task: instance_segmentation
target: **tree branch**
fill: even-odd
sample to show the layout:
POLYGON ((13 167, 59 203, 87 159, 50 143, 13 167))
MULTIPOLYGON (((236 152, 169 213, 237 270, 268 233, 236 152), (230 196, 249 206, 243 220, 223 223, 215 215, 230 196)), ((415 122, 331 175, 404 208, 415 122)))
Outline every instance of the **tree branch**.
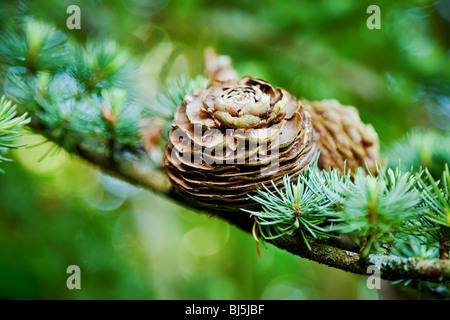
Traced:
POLYGON ((380 270, 382 279, 389 280, 413 279, 434 282, 450 282, 450 260, 434 259, 404 258, 391 255, 371 254, 364 259, 360 254, 339 248, 313 239, 309 240, 312 250, 308 249, 298 234, 284 238, 280 238, 274 241, 274 245, 298 256, 349 272, 362 275, 368 275, 367 270, 370 265, 374 265, 380 270))
MULTIPOLYGON (((371 254, 364 259, 360 254, 340 248, 338 243, 330 241, 325 242, 309 238, 308 241, 312 250, 308 249, 300 234, 294 234, 268 241, 275 246, 297 256, 348 272, 367 276, 367 270, 370 265, 375 265, 380 271, 381 278, 387 280, 413 279, 434 282, 445 283, 450 282, 450 260, 436 259, 403 258, 391 255, 371 254)), ((130 157, 123 153, 115 156, 114 161, 110 161, 105 155, 89 152, 83 149, 80 142, 72 152, 108 174, 115 176, 134 185, 140 186, 170 199, 185 207, 218 217, 230 223, 247 232, 251 233, 254 220, 247 214, 243 212, 224 212, 218 208, 212 212, 205 212, 203 206, 194 203, 175 192, 163 170, 152 166, 142 151, 137 148, 131 153, 140 155, 140 158, 130 157)), ((40 124, 33 120, 31 125, 39 133, 45 135, 40 124)))

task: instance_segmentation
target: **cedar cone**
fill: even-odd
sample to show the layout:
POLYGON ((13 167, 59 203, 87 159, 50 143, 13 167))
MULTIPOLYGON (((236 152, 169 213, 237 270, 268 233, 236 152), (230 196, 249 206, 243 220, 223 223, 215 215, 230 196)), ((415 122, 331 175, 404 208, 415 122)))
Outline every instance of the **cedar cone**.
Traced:
MULTIPOLYGON (((165 153, 165 169, 176 190, 182 195, 202 206, 226 211, 252 207, 256 204, 247 195, 252 194, 260 187, 271 180, 279 187, 283 185, 282 177, 287 173, 296 178, 317 154, 317 145, 314 140, 314 132, 310 116, 300 102, 285 90, 271 86, 268 82, 248 77, 238 80, 232 80, 223 82, 213 81, 207 88, 199 89, 192 95, 188 95, 176 110, 165 153)), ((269 188, 274 188, 270 183, 269 188)))
POLYGON ((335 168, 343 168, 344 162, 346 162, 346 168, 353 172, 359 167, 367 167, 374 176, 377 170, 377 163, 380 164, 380 158, 378 136, 375 130, 370 124, 366 125, 361 122, 357 109, 351 106, 343 106, 336 100, 309 101, 302 99, 301 102, 312 117, 312 121, 316 134, 320 156, 318 160, 318 167, 322 169, 335 168))
POLYGON ((321 169, 342 168, 345 161, 347 169, 354 171, 359 167, 366 166, 375 174, 376 163, 380 161, 378 137, 372 126, 363 124, 355 108, 341 105, 335 100, 327 100, 311 102, 297 99, 284 89, 275 87, 265 81, 248 77, 237 79, 237 74, 231 66, 231 60, 217 55, 211 50, 207 53, 207 73, 212 79, 208 87, 200 89, 184 98, 183 102, 177 107, 165 151, 164 167, 176 192, 198 206, 219 211, 237 211, 241 208, 255 208, 259 205, 248 197, 264 185, 270 189, 274 189, 271 180, 277 188, 282 188, 284 175, 288 174, 293 179, 297 177, 317 155, 320 150, 318 165, 321 169))

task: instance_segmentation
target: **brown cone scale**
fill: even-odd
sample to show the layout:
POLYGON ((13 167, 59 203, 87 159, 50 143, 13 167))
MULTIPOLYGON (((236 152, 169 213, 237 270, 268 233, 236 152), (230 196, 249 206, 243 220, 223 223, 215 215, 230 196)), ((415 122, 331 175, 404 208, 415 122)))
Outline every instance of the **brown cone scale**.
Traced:
POLYGON ((317 139, 317 143, 320 151, 320 156, 318 161, 318 165, 320 169, 337 168, 343 168, 344 162, 346 163, 346 167, 354 172, 359 167, 366 167, 370 170, 372 174, 376 174, 376 167, 380 162, 378 135, 371 125, 362 124, 357 109, 351 106, 343 106, 336 100, 326 100, 309 102, 305 100, 300 100, 306 109, 311 116, 317 139))

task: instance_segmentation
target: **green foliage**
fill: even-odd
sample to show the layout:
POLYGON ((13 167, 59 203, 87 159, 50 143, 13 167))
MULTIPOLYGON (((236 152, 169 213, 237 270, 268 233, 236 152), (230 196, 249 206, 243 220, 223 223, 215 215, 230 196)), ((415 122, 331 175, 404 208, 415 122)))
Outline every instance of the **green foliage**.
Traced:
POLYGON ((299 230, 301 235, 309 249, 311 249, 307 240, 306 234, 314 238, 326 238, 333 237, 326 228, 321 226, 326 220, 325 210, 334 204, 322 190, 311 186, 311 182, 304 176, 299 176, 296 184, 291 183, 289 176, 283 176, 284 189, 283 191, 277 188, 275 184, 272 182, 273 191, 264 185, 262 190, 258 190, 259 196, 249 196, 254 200, 262 205, 262 212, 257 212, 249 210, 243 209, 243 211, 248 212, 257 218, 257 223, 262 236, 266 239, 274 239, 287 235, 291 235, 294 231, 299 230))
POLYGON ((125 147, 136 146, 140 144, 140 137, 139 130, 143 127, 138 123, 142 118, 140 107, 132 100, 128 98, 124 90, 115 88, 110 90, 102 89, 100 96, 93 96, 83 99, 75 104, 74 113, 72 121, 68 124, 68 128, 72 133, 81 135, 86 149, 94 151, 96 150, 113 156, 115 151, 121 151, 117 147, 125 147), (102 147, 106 149, 99 149, 102 147))
MULTIPOLYGON (((283 189, 278 189, 273 184, 274 192, 264 186, 258 192, 259 196, 249 196, 261 205, 261 211, 243 210, 255 216, 262 237, 269 240, 293 234, 298 229, 306 244, 308 237, 327 239, 338 234, 346 234, 360 249, 361 254, 364 258, 370 253, 388 253, 393 249, 401 248, 406 243, 411 244, 411 236, 420 244, 426 244, 428 248, 439 247, 443 237, 447 240, 450 218, 448 185, 450 180, 447 166, 443 176, 444 186, 441 190, 426 169, 428 181, 408 171, 403 173, 398 167, 394 170, 379 168, 376 177, 359 168, 353 177, 349 173, 343 174, 338 169, 319 170, 314 162, 305 172, 300 175, 296 184, 291 183, 289 177, 285 175, 283 189)), ((412 253, 416 248, 410 248, 412 253)))
POLYGON ((433 177, 437 178, 441 177, 442 169, 445 163, 450 163, 450 137, 449 133, 442 132, 431 130, 413 130, 407 134, 404 138, 392 145, 386 153, 387 158, 394 164, 400 162, 403 168, 411 168, 411 170, 418 172, 423 168, 427 168, 433 177))
POLYGON ((427 217, 434 222, 441 226, 450 227, 450 174, 448 165, 446 163, 445 169, 442 175, 442 187, 439 187, 440 182, 434 180, 428 169, 425 169, 426 176, 428 180, 429 185, 428 187, 424 180, 421 176, 418 184, 422 191, 422 197, 427 206, 427 217))
POLYGON ((370 252, 377 251, 383 243, 391 243, 397 237, 399 232, 408 231, 410 227, 406 222, 417 217, 420 198, 419 194, 414 188, 414 176, 408 172, 402 173, 398 168, 394 171, 390 169, 385 171, 379 170, 377 177, 366 175, 362 168, 356 172, 354 180, 342 204, 342 211, 335 214, 336 219, 331 219, 336 222, 335 230, 348 235, 362 248, 362 256, 367 256, 370 252))
POLYGON ((21 67, 33 74, 40 70, 55 70, 66 64, 70 58, 67 53, 66 35, 45 23, 39 22, 30 18, 26 18, 19 27, 12 27, 12 30, 7 31, 0 46, 0 62, 15 67, 21 67))
POLYGON ((201 88, 205 88, 210 80, 200 75, 194 78, 190 78, 185 75, 178 77, 168 78, 164 89, 156 94, 156 100, 145 109, 145 113, 150 117, 156 117, 164 120, 163 131, 165 139, 166 138, 172 122, 175 110, 183 101, 186 95, 192 94, 197 90, 201 88))
POLYGON ((7 78, 4 87, 5 94, 18 104, 22 110, 33 112, 44 125, 47 136, 69 151, 75 152, 80 148, 108 155, 112 158, 118 153, 131 146, 140 145, 140 131, 142 127, 140 121, 143 117, 142 110, 135 97, 132 78, 135 68, 133 63, 127 52, 111 41, 90 41, 84 46, 74 42, 69 42, 63 34, 44 23, 26 19, 23 23, 23 28, 9 34, 0 44, 0 48, 4 49, 3 64, 6 69, 7 78), (77 142, 83 141, 82 146, 77 142))
MULTIPOLYGON (((411 134, 408 139, 396 144, 397 152, 409 166, 410 170, 403 173, 399 166, 386 168, 380 166, 375 177, 360 168, 353 177, 344 169, 318 170, 316 163, 311 164, 308 170, 301 174, 296 185, 290 185, 286 176, 284 187, 275 193, 268 193, 265 187, 258 192, 263 197, 253 197, 262 207, 262 211, 252 213, 257 221, 262 238, 269 239, 289 235, 295 235, 294 231, 298 229, 306 244, 310 237, 323 240, 340 235, 346 235, 355 243, 362 257, 366 257, 370 254, 390 254, 407 258, 436 259, 448 259, 450 247, 450 174, 444 146, 448 143, 447 135, 434 132, 420 133, 416 131, 411 134), (300 186, 308 190, 308 194, 313 196, 307 198, 307 208, 313 208, 306 213, 309 221, 319 222, 313 226, 321 232, 304 232, 305 226, 295 220, 293 212, 302 217, 302 210, 295 211, 295 198, 287 195, 300 186), (429 163, 434 172, 438 172, 438 167, 445 167, 440 180, 436 181, 429 168, 421 169, 427 158, 427 151, 434 160, 429 163), (421 155, 413 159, 408 158, 412 154, 421 155)), ((392 283, 415 289, 420 293, 442 298, 449 298, 449 286, 410 279, 403 279, 392 283)))
MULTIPOLYGON (((15 144, 17 140, 21 139, 22 135, 18 133, 21 128, 25 125, 30 122, 30 118, 27 118, 27 114, 22 114, 21 116, 17 116, 16 107, 9 101, 2 97, 0 101, 0 162, 5 161, 9 161, 10 159, 5 157, 5 155, 9 149, 15 149, 24 146, 15 144)), ((4 174, 4 172, 0 167, 0 172, 4 174)))
POLYGON ((89 40, 85 47, 81 47, 76 44, 72 44, 72 62, 68 67, 68 74, 72 76, 76 81, 78 86, 78 97, 84 94, 97 93, 104 89, 118 88, 125 89, 131 88, 133 74, 135 68, 131 58, 128 53, 121 48, 114 42, 110 40, 89 40))
POLYGON ((423 223, 426 229, 424 233, 424 241, 427 245, 439 247, 441 258, 448 258, 450 245, 450 174, 448 165, 446 163, 442 178, 440 181, 436 181, 427 169, 425 169, 425 177, 418 175, 418 189, 421 190, 421 196, 425 208, 423 218, 422 216, 423 223))

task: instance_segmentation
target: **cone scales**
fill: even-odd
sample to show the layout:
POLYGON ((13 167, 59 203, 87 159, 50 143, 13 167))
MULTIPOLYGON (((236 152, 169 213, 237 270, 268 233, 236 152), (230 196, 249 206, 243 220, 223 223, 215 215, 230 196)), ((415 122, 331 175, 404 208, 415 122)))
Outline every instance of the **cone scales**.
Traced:
POLYGON ((342 168, 345 161, 348 169, 354 170, 358 167, 367 165, 370 170, 374 171, 379 158, 378 136, 371 126, 362 123, 355 108, 343 106, 334 100, 326 100, 317 102, 299 101, 284 89, 275 87, 263 80, 247 77, 237 80, 229 65, 212 64, 215 68, 213 73, 222 75, 220 80, 213 79, 208 87, 200 89, 191 95, 186 96, 176 110, 165 151, 164 167, 177 193, 198 206, 217 211, 233 211, 238 212, 240 208, 252 208, 258 205, 248 197, 264 184, 268 189, 273 189, 272 180, 277 187, 282 187, 284 175, 289 174, 292 179, 296 178, 321 151, 318 164, 321 169, 342 168))

